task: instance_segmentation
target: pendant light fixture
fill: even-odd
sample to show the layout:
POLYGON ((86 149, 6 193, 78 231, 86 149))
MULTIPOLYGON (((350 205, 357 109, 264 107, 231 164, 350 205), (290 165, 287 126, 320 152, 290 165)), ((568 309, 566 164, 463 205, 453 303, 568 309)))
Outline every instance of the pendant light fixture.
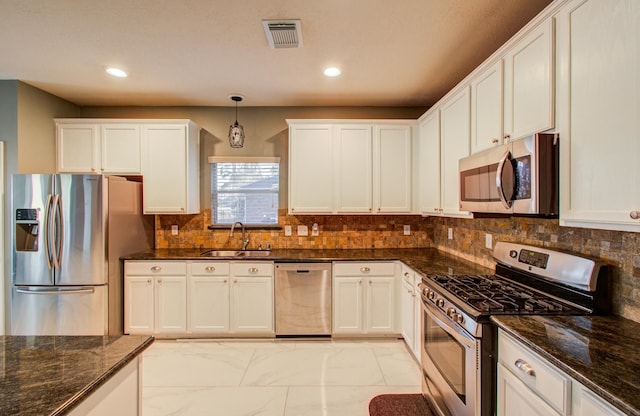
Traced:
POLYGON ((229 98, 235 102, 236 110, 236 119, 234 124, 230 125, 228 136, 229 140, 230 147, 235 148, 242 148, 244 144, 245 135, 243 127, 238 123, 237 118, 237 110, 238 102, 243 101, 243 96, 237 95, 230 95, 229 98))

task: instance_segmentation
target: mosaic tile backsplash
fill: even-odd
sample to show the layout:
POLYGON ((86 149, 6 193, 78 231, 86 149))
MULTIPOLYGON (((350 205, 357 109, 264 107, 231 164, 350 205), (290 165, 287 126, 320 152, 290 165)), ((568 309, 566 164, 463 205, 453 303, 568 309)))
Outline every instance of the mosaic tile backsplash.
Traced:
MULTIPOLYGON (((491 233, 493 241, 516 241, 520 243, 572 251, 597 258, 613 266, 613 313, 640 323, 640 233, 633 233, 566 227, 560 227, 557 219, 526 218, 520 217, 466 219, 412 216, 356 216, 289 216, 286 210, 279 210, 279 230, 249 230, 250 248, 255 250, 260 244, 264 248, 268 243, 273 248, 306 249, 414 248, 434 247, 486 266, 493 266, 492 250, 485 247, 485 234, 491 233), (309 237, 297 236, 297 225, 306 225, 309 229, 309 237), (318 237, 311 236, 311 228, 314 223, 318 224, 320 232, 318 237), (284 228, 287 224, 292 226, 292 236, 285 236, 284 228), (403 225, 410 225, 410 236, 403 235, 403 225), (453 231, 453 239, 448 239, 448 228, 453 231)), ((156 248, 219 248, 235 249, 241 247, 240 234, 229 237, 229 229, 209 230, 211 211, 205 210, 199 215, 155 216, 155 238, 156 248), (178 236, 171 235, 171 225, 179 225, 178 236)))

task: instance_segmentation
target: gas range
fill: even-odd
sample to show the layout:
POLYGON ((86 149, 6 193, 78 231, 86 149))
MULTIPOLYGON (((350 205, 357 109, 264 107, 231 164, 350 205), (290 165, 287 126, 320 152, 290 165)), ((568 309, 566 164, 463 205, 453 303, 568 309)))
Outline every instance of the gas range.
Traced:
POLYGON ((423 371, 423 393, 443 415, 470 416, 494 415, 497 347, 497 330, 490 320, 491 315, 578 315, 607 313, 609 309, 609 281, 607 267, 600 262, 567 253, 513 243, 497 242, 493 255, 496 262, 495 275, 453 275, 431 274, 424 276, 419 284, 422 303, 422 334, 421 363, 423 371))

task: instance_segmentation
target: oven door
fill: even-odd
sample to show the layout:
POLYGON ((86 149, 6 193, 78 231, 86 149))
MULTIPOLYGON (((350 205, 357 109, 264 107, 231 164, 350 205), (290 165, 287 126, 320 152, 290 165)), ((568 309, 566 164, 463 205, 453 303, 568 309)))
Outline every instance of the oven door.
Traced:
POLYGON ((480 416, 480 363, 479 358, 480 340, 473 337, 455 323, 451 322, 445 314, 427 300, 422 299, 423 316, 421 333, 422 337, 421 360, 423 375, 422 392, 437 409, 441 415, 470 416, 480 416))

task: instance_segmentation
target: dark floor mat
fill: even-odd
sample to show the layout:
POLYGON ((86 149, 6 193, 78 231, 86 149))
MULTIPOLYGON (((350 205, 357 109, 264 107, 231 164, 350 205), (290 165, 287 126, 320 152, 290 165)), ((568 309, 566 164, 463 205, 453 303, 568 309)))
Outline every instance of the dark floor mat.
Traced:
POLYGON ((369 403, 369 416, 435 416, 431 410, 427 401, 421 394, 383 394, 374 397, 369 403))

